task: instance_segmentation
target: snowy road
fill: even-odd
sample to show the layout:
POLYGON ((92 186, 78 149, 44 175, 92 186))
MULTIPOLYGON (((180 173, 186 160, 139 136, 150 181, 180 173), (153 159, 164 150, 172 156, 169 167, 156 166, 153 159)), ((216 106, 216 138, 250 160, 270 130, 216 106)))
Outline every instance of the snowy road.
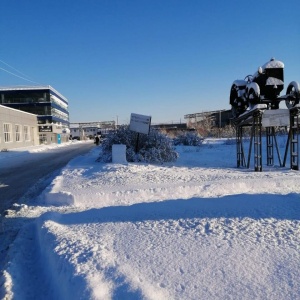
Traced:
MULTIPOLYGON (((45 178, 53 172, 62 168, 73 158, 89 151, 95 144, 88 142, 86 143, 75 143, 71 146, 54 148, 48 151, 44 151, 36 153, 27 153, 25 156, 23 151, 20 151, 20 156, 14 153, 14 159, 10 161, 9 165, 7 164, 2 164, 0 159, 0 214, 2 215, 5 210, 18 201, 30 187, 34 186, 39 181, 41 181, 40 188, 35 191, 37 195, 44 189, 47 184, 45 178), (45 184, 41 183, 45 180, 45 184)), ((2 155, 8 155, 10 154, 2 153, 2 155)))

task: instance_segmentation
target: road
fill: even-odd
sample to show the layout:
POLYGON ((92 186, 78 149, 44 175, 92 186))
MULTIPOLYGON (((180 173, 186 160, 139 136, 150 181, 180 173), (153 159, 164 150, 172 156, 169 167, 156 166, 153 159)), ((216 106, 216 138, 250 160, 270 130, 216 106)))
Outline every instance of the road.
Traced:
POLYGON ((5 210, 9 209, 14 203, 18 203, 18 200, 30 191, 32 197, 38 196, 49 183, 47 180, 52 173, 56 172, 66 165, 70 160, 77 156, 87 153, 92 148, 96 146, 92 143, 89 142, 85 143, 75 143, 66 147, 60 147, 45 151, 44 152, 30 153, 24 156, 16 157, 9 166, 0 167, 0 215, 3 215, 5 210))

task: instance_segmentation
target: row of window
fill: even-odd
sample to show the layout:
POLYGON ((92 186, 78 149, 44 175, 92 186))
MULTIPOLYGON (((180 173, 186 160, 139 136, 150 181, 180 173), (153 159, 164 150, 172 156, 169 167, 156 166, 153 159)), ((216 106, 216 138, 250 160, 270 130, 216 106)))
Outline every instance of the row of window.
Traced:
POLYGON ((36 92, 32 92, 24 94, 24 93, 20 91, 16 91, 13 93, 2 93, 1 96, 1 103, 6 104, 6 103, 10 104, 23 103, 37 103, 50 102, 50 96, 46 94, 48 93, 36 92))
POLYGON ((47 103, 52 102, 56 104, 58 106, 66 110, 68 110, 68 104, 63 101, 54 95, 50 95, 49 93, 41 92, 19 92, 15 91, 14 93, 5 93, 0 94, 0 103, 5 104, 30 104, 34 106, 35 103, 47 103))
POLYGON ((69 119, 69 118, 68 114, 65 113, 55 108, 51 108, 51 112, 52 116, 59 118, 65 121, 68 121, 69 119))
POLYGON ((50 98, 51 102, 55 103, 59 106, 65 109, 66 110, 68 110, 68 104, 67 104, 57 97, 53 95, 51 95, 50 98))
POLYGON ((21 126, 23 125, 15 124, 14 127, 14 133, 12 124, 8 123, 4 123, 3 126, 4 138, 4 142, 12 142, 14 137, 16 142, 26 141, 30 141, 31 140, 30 131, 30 127, 27 125, 21 126))

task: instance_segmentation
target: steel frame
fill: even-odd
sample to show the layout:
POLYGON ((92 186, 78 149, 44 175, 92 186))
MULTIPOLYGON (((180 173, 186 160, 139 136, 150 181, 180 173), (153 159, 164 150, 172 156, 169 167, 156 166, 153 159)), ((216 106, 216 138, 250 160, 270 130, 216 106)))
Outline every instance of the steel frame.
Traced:
POLYGON ((298 156, 299 150, 299 115, 300 109, 297 107, 290 110, 290 125, 289 136, 290 144, 289 142, 290 148, 290 168, 293 170, 299 170, 299 154, 298 156))
POLYGON ((234 120, 236 128, 236 134, 237 156, 237 167, 244 167, 249 168, 250 166, 252 147, 254 148, 254 165, 255 171, 262 171, 262 145, 261 122, 263 110, 257 109, 253 111, 238 118, 234 120), (242 129, 246 127, 251 127, 250 143, 247 157, 246 157, 244 148, 243 143, 244 138, 242 129))
MULTIPOLYGON (((249 169, 250 165, 252 149, 253 147, 254 159, 254 171, 258 172, 262 171, 262 118, 265 109, 256 109, 240 116, 233 121, 236 128, 236 139, 237 161, 237 167, 244 167, 249 169), (245 138, 243 128, 251 127, 250 143, 247 157, 245 153, 243 142, 245 138)), ((290 109, 290 126, 286 143, 283 162, 280 153, 274 126, 266 127, 266 142, 267 166, 274 166, 274 151, 276 151, 280 167, 285 167, 288 153, 290 149, 290 168, 293 170, 299 170, 299 122, 300 108, 297 107, 290 109)))

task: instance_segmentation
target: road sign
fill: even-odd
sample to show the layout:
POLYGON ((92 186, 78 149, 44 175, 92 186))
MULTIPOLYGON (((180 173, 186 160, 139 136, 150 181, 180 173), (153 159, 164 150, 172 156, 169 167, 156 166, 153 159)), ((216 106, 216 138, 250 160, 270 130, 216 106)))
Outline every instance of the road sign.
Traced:
POLYGON ((129 129, 132 131, 139 132, 137 133, 149 134, 150 127, 151 121, 151 116, 139 115, 140 114, 131 113, 130 125, 129 129))

